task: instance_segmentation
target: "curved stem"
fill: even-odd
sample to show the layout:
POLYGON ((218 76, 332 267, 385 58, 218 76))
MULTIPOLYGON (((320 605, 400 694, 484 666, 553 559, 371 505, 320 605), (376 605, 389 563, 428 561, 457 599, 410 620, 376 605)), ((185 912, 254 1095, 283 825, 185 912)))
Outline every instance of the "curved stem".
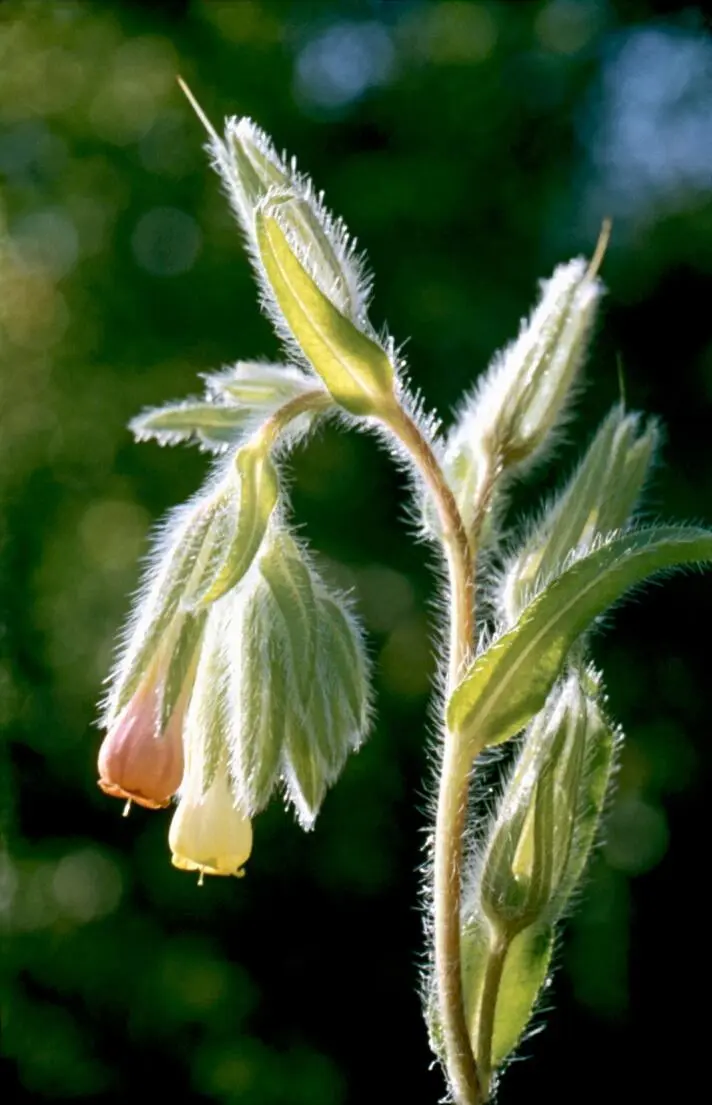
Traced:
POLYGON ((257 431, 254 440, 260 441, 270 448, 276 444, 280 435, 294 419, 305 413, 323 411, 334 405, 332 397, 322 388, 314 388, 299 394, 276 409, 257 431))
POLYGON ((451 596, 451 614, 448 677, 448 689, 453 690, 458 681, 460 673, 472 649, 474 629, 474 579, 473 558, 468 537, 456 501, 430 445, 407 412, 398 406, 384 419, 409 453, 433 497, 438 513, 447 561, 451 596))
POLYGON ((479 1071, 484 1098, 488 1098, 492 1071, 492 1048, 497 999, 507 954, 510 946, 510 941, 504 933, 494 932, 490 943, 482 988, 478 1018, 476 1052, 479 1062, 479 1071))
MULTIPOLYGON (((472 757, 451 733, 445 730, 437 809, 434 850, 434 921, 435 971, 447 1069, 457 1105, 480 1105, 484 1100, 481 1083, 471 1045, 465 1012, 462 984, 460 939, 461 925, 462 844, 465 824, 472 757)), ((431 493, 437 507, 448 568, 450 591, 450 632, 447 685, 447 698, 454 689, 473 648, 474 622, 474 563, 469 541, 455 500, 431 447, 407 412, 398 406, 385 420, 409 453, 431 493)))

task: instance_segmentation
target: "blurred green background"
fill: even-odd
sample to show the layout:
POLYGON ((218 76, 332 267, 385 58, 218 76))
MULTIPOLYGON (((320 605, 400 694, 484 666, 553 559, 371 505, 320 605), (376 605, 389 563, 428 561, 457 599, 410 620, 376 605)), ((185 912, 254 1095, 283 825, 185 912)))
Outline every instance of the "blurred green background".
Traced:
MULTIPOLYGON (((204 136, 174 82, 180 71, 216 123, 227 113, 249 114, 300 159, 366 249, 376 276, 375 312, 407 346, 413 380, 443 417, 530 307, 537 282, 559 261, 592 247, 603 215, 614 216, 614 238, 603 270, 609 291, 577 423, 555 465, 515 496, 510 522, 558 483, 619 391, 620 362, 629 404, 661 415, 667 428, 663 459, 647 499, 649 515, 712 522, 712 38, 703 9, 655 3, 554 0, 546 3, 215 1, 123 2, 0 2, 0 718, 0 1011, 2 1100, 80 1099, 108 1103, 159 1095, 244 1105, 350 1105, 373 1101, 433 1103, 443 1095, 441 1076, 431 1066, 417 993, 421 946, 417 872, 427 829, 427 721, 434 587, 428 551, 408 538, 403 480, 373 440, 329 431, 300 452, 293 464, 295 517, 338 579, 355 589, 376 665, 378 721, 371 739, 328 798, 314 834, 304 835, 277 804, 259 819, 247 879, 197 882, 169 866, 166 816, 136 809, 128 819, 95 786, 96 704, 153 524, 199 485, 208 461, 196 451, 133 445, 125 422, 143 406, 198 392, 197 373, 279 350, 259 308, 239 237, 201 147, 204 136)), ((708 1030, 689 1007, 690 980, 706 993, 697 942, 712 756, 709 739, 711 578, 678 576, 619 610, 594 648, 607 676, 611 708, 629 734, 605 843, 561 947, 545 1034, 527 1042, 503 1085, 501 1101, 633 1101, 697 1093, 708 1030)))

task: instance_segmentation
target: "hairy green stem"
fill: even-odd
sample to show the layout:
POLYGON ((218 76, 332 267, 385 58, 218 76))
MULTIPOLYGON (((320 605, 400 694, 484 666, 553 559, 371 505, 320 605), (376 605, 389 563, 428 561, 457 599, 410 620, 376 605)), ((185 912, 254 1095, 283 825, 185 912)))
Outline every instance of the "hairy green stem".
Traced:
POLYGON ((478 1011, 476 1051, 479 1072, 484 1101, 488 1099, 492 1072, 492 1050, 497 1000, 506 958, 510 945, 510 939, 503 933, 494 930, 491 938, 478 1011))
MULTIPOLYGON (((471 1045, 464 1007, 461 960, 461 924, 462 846, 466 815, 472 754, 462 747, 456 735, 445 731, 439 788, 434 847, 434 920, 435 972, 447 1070, 457 1105, 481 1105, 484 1100, 481 1083, 471 1045)), ((469 540, 455 500, 431 447, 407 412, 398 406, 385 420, 409 453, 434 499, 438 511, 448 569, 450 592, 450 630, 447 696, 454 690, 473 647, 474 625, 474 562, 469 540)))
POLYGON ((260 441, 271 448, 276 444, 279 436, 294 419, 306 413, 323 411, 334 405, 333 399, 328 392, 321 388, 315 388, 304 392, 287 401, 281 406, 264 422, 255 435, 255 441, 260 441))

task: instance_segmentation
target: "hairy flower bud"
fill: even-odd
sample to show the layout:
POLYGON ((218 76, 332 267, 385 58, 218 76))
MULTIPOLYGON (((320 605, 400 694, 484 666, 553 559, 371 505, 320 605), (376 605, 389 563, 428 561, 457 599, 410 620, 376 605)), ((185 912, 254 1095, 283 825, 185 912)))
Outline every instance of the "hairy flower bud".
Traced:
POLYGON ((251 245, 255 245, 255 211, 268 194, 279 198, 282 215, 299 252, 310 257, 321 288, 340 311, 355 321, 364 322, 370 285, 343 221, 331 215, 309 177, 297 171, 296 162, 279 156, 270 137, 249 119, 245 117, 228 119, 223 143, 213 141, 216 167, 226 182, 234 210, 251 245))
POLYGON ((617 405, 603 422, 573 476, 537 524, 532 527, 525 542, 506 567, 500 591, 500 606, 507 624, 513 624, 528 601, 569 562, 572 556, 579 556, 592 548, 595 542, 627 526, 647 477, 658 439, 657 426, 653 420, 641 431, 640 416, 634 413, 626 414, 622 405, 617 405))
POLYGON ((148 808, 159 808, 167 806, 181 784, 184 763, 181 731, 185 709, 185 694, 177 703, 163 732, 158 725, 158 707, 159 685, 154 678, 148 678, 138 689, 104 739, 98 755, 99 785, 106 794, 135 802, 148 808))
MULTIPOLYGON (((223 697, 232 777, 245 809, 252 815, 264 807, 280 777, 303 827, 311 828, 328 788, 338 777, 350 752, 362 742, 369 720, 368 667, 359 630, 340 597, 330 593, 301 548, 286 530, 274 528, 258 561, 259 570, 243 591, 231 597, 215 611, 231 629, 221 631, 222 639, 229 641, 229 662, 217 665, 225 673, 223 697)), ((218 710, 216 701, 209 709, 218 710)))
MULTIPOLYGON (((191 643, 188 653, 192 656, 199 643, 203 623, 182 609, 185 596, 210 549, 208 538, 215 515, 225 509, 223 491, 220 487, 211 494, 202 494, 174 511, 159 533, 123 639, 121 651, 110 678, 103 716, 104 726, 111 728, 149 672, 157 665, 162 676, 171 673, 171 657, 177 650, 185 656, 184 644, 191 643)), ((160 711, 164 715, 164 702, 160 711)))
MULTIPOLYGON (((463 402, 445 443, 443 469, 456 498, 466 529, 471 529, 481 508, 483 491, 505 474, 529 465, 546 450, 570 400, 603 289, 584 259, 578 258, 557 267, 550 279, 542 282, 540 300, 528 320, 523 321, 518 338, 495 357, 489 369, 463 402)), ((437 521, 428 514, 425 521, 428 528, 438 532, 437 521)))
POLYGON ((610 742, 601 727, 592 723, 589 700, 581 688, 581 674, 574 672, 552 692, 545 708, 530 725, 513 772, 503 792, 497 815, 490 831, 481 872, 480 889, 482 908, 492 922, 516 932, 532 924, 556 921, 562 907, 560 891, 571 865, 579 819, 586 812, 588 779, 601 740, 610 751, 610 742))

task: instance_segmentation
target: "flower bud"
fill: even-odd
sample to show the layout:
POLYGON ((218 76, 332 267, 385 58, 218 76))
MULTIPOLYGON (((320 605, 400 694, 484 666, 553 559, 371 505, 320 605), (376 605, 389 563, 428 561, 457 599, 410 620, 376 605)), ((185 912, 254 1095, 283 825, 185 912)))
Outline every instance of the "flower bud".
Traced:
POLYGON ((163 732, 158 729, 158 685, 154 678, 149 678, 141 685, 109 731, 101 746, 98 757, 99 785, 106 794, 135 802, 148 808, 159 808, 167 806, 181 784, 184 765, 181 733, 187 695, 183 695, 176 705, 163 732))
POLYGON ((559 497, 555 499, 538 525, 531 530, 527 539, 505 570, 501 591, 501 607, 507 624, 513 624, 525 606, 543 586, 562 570, 572 554, 579 555, 589 550, 595 541, 627 526, 646 479, 658 440, 658 429, 653 421, 641 431, 638 414, 626 414, 621 404, 614 408, 603 422, 577 469, 559 497))
POLYGON ((348 756, 363 740, 369 721, 368 665, 359 629, 342 599, 328 590, 302 550, 285 529, 272 526, 255 572, 210 607, 184 730, 192 793, 207 793, 222 762, 227 764, 234 795, 246 816, 253 817, 266 806, 280 781, 304 828, 311 828, 327 789, 338 777, 348 756))
POLYGON ((489 834, 481 873, 480 896, 482 908, 493 924, 502 928, 511 936, 543 918, 556 893, 557 885, 569 854, 578 782, 568 769, 573 761, 580 771, 581 757, 571 751, 586 738, 579 722, 580 703, 571 703, 565 692, 557 687, 548 704, 531 725, 513 773, 504 790, 496 818, 489 834))
POLYGON ((596 308, 602 293, 602 286, 589 272, 586 260, 579 258, 557 268, 550 280, 543 282, 540 301, 518 338, 501 356, 488 398, 493 404, 490 424, 483 426, 485 441, 499 453, 504 464, 519 463, 532 457, 542 446, 559 419, 585 352, 596 308))
POLYGON ((279 198, 282 215, 300 255, 311 257, 319 285, 339 310, 355 322, 364 320, 371 283, 364 277, 360 260, 355 254, 354 245, 342 221, 329 213, 310 179, 297 171, 294 159, 288 162, 278 154, 270 138, 249 119, 229 119, 226 124, 225 143, 214 160, 216 167, 226 181, 235 212, 249 240, 255 242, 254 212, 268 194, 279 198))
POLYGON ((242 866, 249 857, 252 847, 252 828, 250 820, 236 804, 231 790, 225 766, 219 768, 206 791, 202 792, 202 773, 193 776, 190 769, 168 832, 173 865, 183 870, 222 876, 242 875, 242 866))
MULTIPOLYGON (((529 319, 523 323, 518 338, 495 357, 488 371, 465 400, 445 443, 443 467, 468 531, 475 521, 483 489, 505 473, 529 464, 545 450, 565 410, 587 347, 589 335, 603 289, 584 259, 578 258, 557 267, 549 280, 541 282, 541 299, 529 319)), ((437 520, 427 516, 426 526, 437 531, 437 520)))

